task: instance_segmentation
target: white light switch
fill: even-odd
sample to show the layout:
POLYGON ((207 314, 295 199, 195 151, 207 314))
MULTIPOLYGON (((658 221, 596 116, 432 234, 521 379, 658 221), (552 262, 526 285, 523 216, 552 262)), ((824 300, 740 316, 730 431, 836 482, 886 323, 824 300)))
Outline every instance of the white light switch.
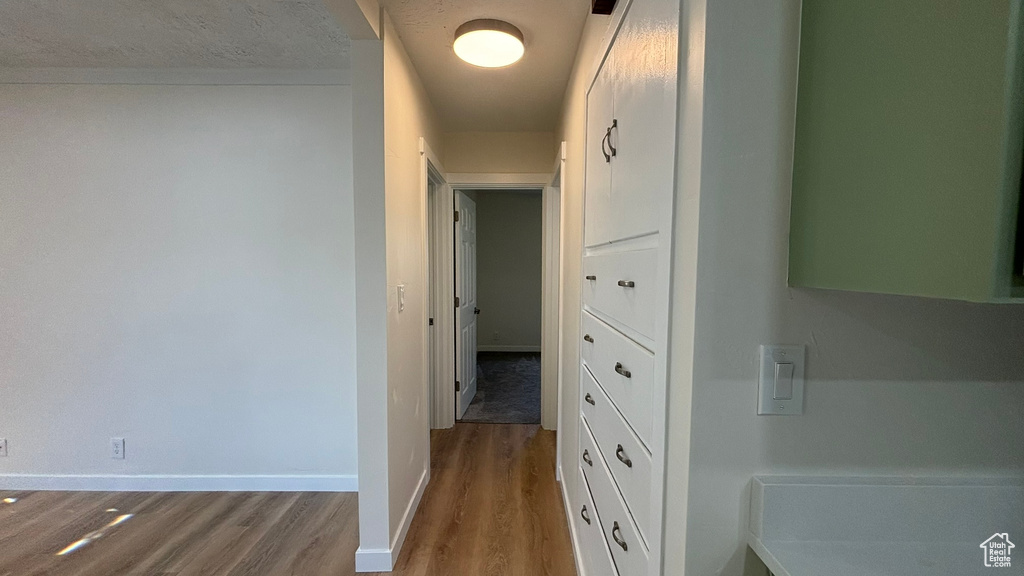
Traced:
POLYGON ((757 414, 762 415, 776 414, 783 415, 798 415, 803 413, 803 390, 805 351, 805 346, 785 346, 761 345, 760 352, 759 394, 757 414))
POLYGON ((794 375, 793 363, 789 362, 775 362, 774 390, 773 399, 778 400, 788 400, 792 399, 793 385, 793 373, 794 375))

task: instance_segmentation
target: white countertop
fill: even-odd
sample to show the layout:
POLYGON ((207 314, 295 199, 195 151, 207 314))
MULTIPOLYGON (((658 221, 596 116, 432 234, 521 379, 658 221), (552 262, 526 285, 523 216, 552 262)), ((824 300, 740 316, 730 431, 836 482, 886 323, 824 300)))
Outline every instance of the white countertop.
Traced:
POLYGON ((1024 478, 967 479, 953 478, 843 478, 759 476, 752 482, 749 545, 776 576, 1024 576, 1024 478), (1019 548, 1011 568, 985 568, 984 551, 979 545, 995 532, 1006 532, 1019 548))

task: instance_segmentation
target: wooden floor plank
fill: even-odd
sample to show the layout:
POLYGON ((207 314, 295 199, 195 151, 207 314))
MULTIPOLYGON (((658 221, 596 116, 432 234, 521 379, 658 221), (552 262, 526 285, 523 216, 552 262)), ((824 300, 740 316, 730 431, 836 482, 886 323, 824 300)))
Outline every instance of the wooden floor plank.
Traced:
MULTIPOLYGON (((160 493, 0 492, 0 576, 134 576, 286 576, 354 576, 354 554, 358 544, 357 494, 317 493, 160 493), (56 556, 66 546, 91 534, 90 542, 68 554, 56 556), (133 516, 111 528, 112 520, 127 513, 133 516)), ((431 433, 431 477, 393 573, 398 576, 574 576, 574 562, 559 488, 554 479, 555 435, 534 425, 461 424, 431 433)))

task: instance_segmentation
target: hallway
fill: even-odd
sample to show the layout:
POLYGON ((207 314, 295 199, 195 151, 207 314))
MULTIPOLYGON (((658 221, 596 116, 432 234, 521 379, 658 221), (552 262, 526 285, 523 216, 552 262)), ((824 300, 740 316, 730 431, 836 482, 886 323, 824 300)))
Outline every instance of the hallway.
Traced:
MULTIPOLYGON (((94 576, 119 574, 206 575, 277 575, 354 574, 353 555, 358 544, 357 497, 355 493, 254 493, 20 492, 0 491, 0 576, 38 574, 94 576)), ((394 573, 401 576, 483 575, 571 575, 576 573, 558 484, 554 481, 555 435, 536 426, 460 424, 451 429, 432 432, 432 476, 394 573)))

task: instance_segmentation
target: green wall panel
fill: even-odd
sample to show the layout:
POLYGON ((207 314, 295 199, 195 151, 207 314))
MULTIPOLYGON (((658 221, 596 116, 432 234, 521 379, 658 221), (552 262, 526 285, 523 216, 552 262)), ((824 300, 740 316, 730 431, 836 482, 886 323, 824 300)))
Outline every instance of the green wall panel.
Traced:
POLYGON ((790 248, 790 285, 987 301, 1000 290, 996 287, 1001 245, 1015 232, 1006 230, 1007 148, 1012 91, 1008 63, 1016 32, 1010 23, 1017 9, 1010 0, 803 0, 790 248))

